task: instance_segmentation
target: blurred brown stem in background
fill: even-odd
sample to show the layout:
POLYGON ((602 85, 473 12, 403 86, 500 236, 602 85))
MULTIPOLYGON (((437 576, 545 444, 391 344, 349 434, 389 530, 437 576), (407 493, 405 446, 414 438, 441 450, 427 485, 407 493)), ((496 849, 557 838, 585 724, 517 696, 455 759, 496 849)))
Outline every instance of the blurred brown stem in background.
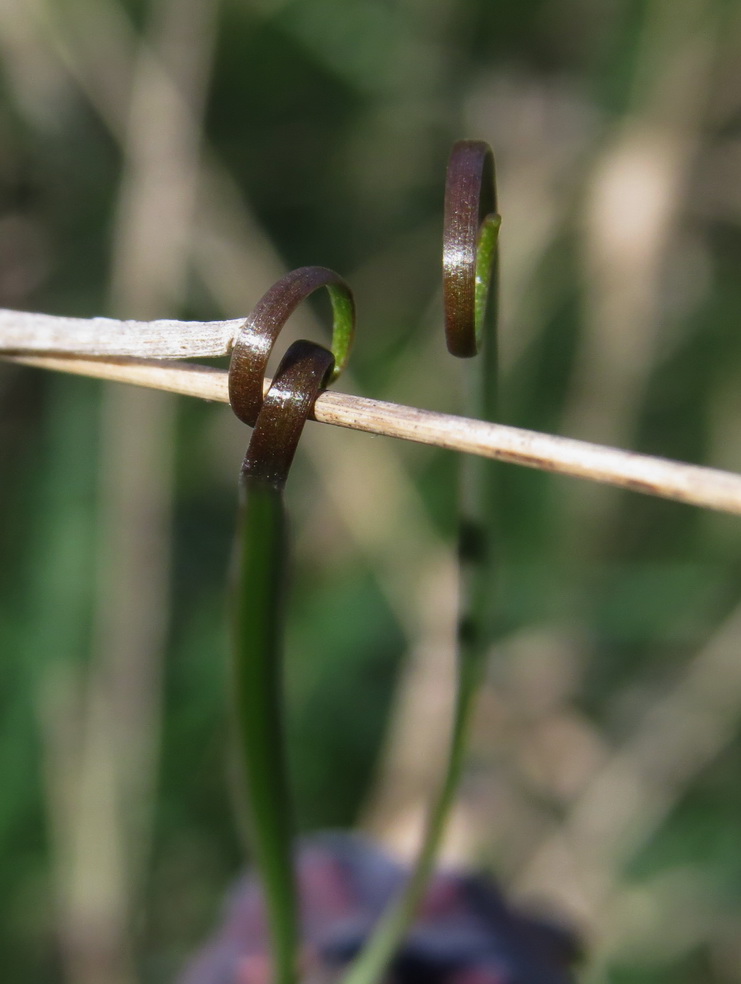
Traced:
MULTIPOLYGON (((741 607, 737 607, 717 629, 712 638, 687 664, 667 691, 654 697, 639 714, 630 736, 595 764, 594 772, 576 796, 570 798, 567 811, 557 828, 538 845, 515 879, 519 891, 531 893, 555 892, 572 911, 578 911, 582 920, 601 928, 593 958, 602 962, 620 946, 625 928, 625 897, 620 875, 629 862, 661 826, 691 781, 712 761, 735 736, 741 707, 741 664, 737 645, 741 634, 741 607)), ((671 918, 662 918, 657 928, 661 934, 671 933, 671 918)))
MULTIPOLYGON (((566 431, 587 440, 621 446, 632 446, 652 374, 674 344, 662 314, 668 282, 677 277, 677 264, 685 245, 681 221, 708 107, 708 99, 715 63, 720 16, 702 0, 656 0, 646 6, 627 106, 617 127, 612 128, 594 159, 583 203, 583 254, 584 326, 574 369, 574 381, 562 424, 566 431)), ((611 525, 610 514, 618 504, 613 491, 581 489, 566 501, 566 523, 564 534, 573 557, 573 528, 575 523, 590 545, 611 525)))
MULTIPOLYGON (((102 458, 100 491, 98 596, 93 636, 93 662, 82 685, 84 696, 70 703, 69 712, 83 711, 77 746, 62 753, 73 766, 64 773, 78 787, 75 812, 62 811, 52 795, 49 815, 56 833, 60 930, 68 984, 133 984, 138 978, 134 962, 134 931, 141 914, 143 884, 149 863, 158 761, 164 641, 167 629, 174 405, 169 395, 110 387, 104 395, 100 435, 102 458)), ((143 319, 175 313, 183 295, 195 206, 202 119, 212 57, 217 5, 210 0, 161 0, 152 7, 149 34, 138 47, 126 102, 119 103, 124 169, 113 241, 111 303, 113 310, 131 312, 143 319)), ((51 770, 71 729, 64 727, 47 736, 51 770)), ((109 94, 112 101, 127 91, 124 85, 109 94)))

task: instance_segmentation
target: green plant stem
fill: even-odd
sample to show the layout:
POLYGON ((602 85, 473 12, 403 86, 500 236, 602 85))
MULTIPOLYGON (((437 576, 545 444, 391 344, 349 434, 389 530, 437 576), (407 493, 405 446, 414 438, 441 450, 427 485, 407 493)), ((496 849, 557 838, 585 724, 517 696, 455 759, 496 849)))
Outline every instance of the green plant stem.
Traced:
MULTIPOLYGON (((460 657, 464 665, 471 663, 483 671, 482 663, 495 632, 496 605, 493 587, 498 569, 497 556, 500 517, 498 484, 501 468, 497 461, 469 456, 461 460, 459 466, 459 544, 461 571, 461 610, 460 657)), ((476 311, 482 337, 480 354, 467 371, 464 413, 478 420, 493 423, 499 418, 498 298, 498 255, 496 250, 500 221, 499 215, 491 215, 483 223, 477 258, 476 281, 476 311)))
POLYGON ((237 552, 232 594, 232 640, 234 712, 240 770, 250 831, 250 841, 263 883, 271 938, 275 984, 293 984, 296 977, 297 929, 296 892, 291 848, 293 827, 282 723, 281 651, 287 541, 285 512, 282 493, 271 484, 243 475, 241 480, 237 552))
MULTIPOLYGON (((419 853, 403 891, 382 916, 370 940, 342 980, 342 984, 378 984, 413 921, 432 871, 463 771, 469 726, 485 665, 485 658, 493 630, 492 578, 497 517, 496 498, 497 462, 475 458, 463 461, 459 473, 459 552, 461 564, 457 686, 452 732, 443 779, 429 812, 419 853)), ((483 337, 483 354, 469 373, 466 401, 468 412, 479 419, 494 420, 496 415, 498 356, 496 343, 497 273, 496 245, 500 221, 498 216, 492 216, 484 222, 477 256, 477 318, 483 337)))
POLYGON ((383 915, 371 939, 342 980, 342 984, 375 984, 382 979, 384 972, 413 920, 433 870, 440 843, 459 782, 463 766, 467 732, 476 690, 477 675, 464 670, 457 691, 454 725, 444 779, 428 816, 422 846, 411 874, 400 896, 383 915))

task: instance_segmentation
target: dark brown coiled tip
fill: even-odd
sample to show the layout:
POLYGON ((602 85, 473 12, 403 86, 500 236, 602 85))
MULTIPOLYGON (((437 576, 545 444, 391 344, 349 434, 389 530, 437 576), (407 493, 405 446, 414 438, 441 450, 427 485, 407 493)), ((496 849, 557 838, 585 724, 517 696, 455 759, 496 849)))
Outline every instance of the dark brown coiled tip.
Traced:
POLYGON ((335 359, 330 351, 312 342, 300 340, 291 345, 281 361, 260 409, 242 467, 242 477, 264 482, 279 490, 284 487, 304 426, 313 409, 317 396, 330 379, 335 366, 335 359))
POLYGON ((443 291, 446 341, 449 352, 458 357, 471 357, 477 354, 493 265, 497 228, 495 178, 493 154, 487 143, 481 141, 463 140, 455 144, 450 155, 446 180, 443 245, 443 291))

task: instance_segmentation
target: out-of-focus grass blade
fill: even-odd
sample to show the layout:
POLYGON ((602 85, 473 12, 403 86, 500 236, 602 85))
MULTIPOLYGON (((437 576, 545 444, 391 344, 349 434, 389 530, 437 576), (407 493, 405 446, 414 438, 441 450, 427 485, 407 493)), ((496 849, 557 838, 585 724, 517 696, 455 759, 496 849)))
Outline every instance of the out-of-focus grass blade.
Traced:
POLYGON ((243 475, 240 488, 240 510, 232 596, 232 624, 233 698, 239 762, 254 855, 263 883, 270 928, 275 984, 292 984, 295 978, 297 941, 296 892, 292 859, 292 817, 282 723, 282 689, 281 666, 286 548, 286 519, 282 494, 272 485, 243 475))

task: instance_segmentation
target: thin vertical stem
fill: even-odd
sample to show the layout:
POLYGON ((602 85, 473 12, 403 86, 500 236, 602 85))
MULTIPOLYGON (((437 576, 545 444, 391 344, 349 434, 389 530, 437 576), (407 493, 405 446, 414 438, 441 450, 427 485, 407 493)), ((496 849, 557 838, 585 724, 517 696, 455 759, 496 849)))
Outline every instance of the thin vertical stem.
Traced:
MULTIPOLYGON (((495 515, 492 499, 497 464, 479 458, 464 460, 459 471, 459 553, 461 564, 458 672, 452 731, 443 780, 429 812, 422 841, 413 870, 399 898, 385 912, 370 941, 343 980, 343 984, 376 984, 413 921, 430 877, 464 767, 466 741, 493 621, 490 597, 495 515)), ((454 209, 455 227, 452 234, 446 229, 444 265, 448 286, 453 282, 447 307, 459 318, 453 346, 456 355, 471 356, 483 345, 484 356, 471 374, 467 391, 468 410, 479 419, 493 420, 497 409, 497 242, 500 218, 494 213, 481 216, 472 267, 467 276, 460 268, 451 276, 450 253, 459 261, 468 221, 474 217, 454 209), (456 248, 448 250, 449 239, 454 239, 456 248)), ((496 206, 493 190, 493 161, 489 149, 471 142, 462 142, 453 149, 460 152, 456 166, 449 167, 450 200, 456 199, 463 185, 480 180, 482 209, 496 206), (472 168, 468 162, 471 157, 477 161, 472 168), (477 165, 481 165, 481 178, 477 174, 477 165)))
POLYGON ((249 818, 250 842, 262 877, 266 898, 276 984, 293 984, 297 941, 295 887, 289 848, 293 829, 284 741, 282 677, 283 617, 287 542, 285 512, 282 493, 271 484, 242 475, 232 595, 232 694, 241 790, 246 792, 245 810, 249 818))

